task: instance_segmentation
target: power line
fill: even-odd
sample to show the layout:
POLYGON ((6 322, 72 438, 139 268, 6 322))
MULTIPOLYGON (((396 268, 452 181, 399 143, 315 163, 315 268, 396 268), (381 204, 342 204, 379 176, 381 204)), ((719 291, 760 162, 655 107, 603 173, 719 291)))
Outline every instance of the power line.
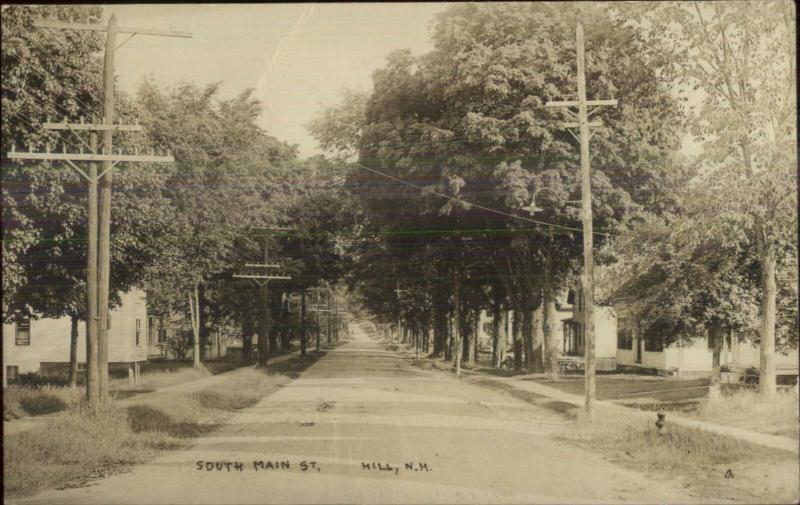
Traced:
MULTIPOLYGON (((489 212, 496 214, 545 226, 583 233, 581 228, 570 227, 533 219, 509 213, 496 209, 477 204, 449 195, 435 191, 429 188, 412 183, 384 173, 375 169, 366 166, 359 163, 355 163, 356 166, 374 173, 399 183, 410 186, 435 195, 489 212)), ((596 235, 609 236, 612 234, 600 232, 592 232, 596 235)))

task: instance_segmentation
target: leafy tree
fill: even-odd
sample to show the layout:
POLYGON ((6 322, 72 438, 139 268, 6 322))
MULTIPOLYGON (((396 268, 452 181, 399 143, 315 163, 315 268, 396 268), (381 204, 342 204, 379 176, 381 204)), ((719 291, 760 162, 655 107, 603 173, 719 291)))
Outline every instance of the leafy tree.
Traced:
MULTIPOLYGON (((76 384, 78 321, 85 319, 86 239, 85 181, 68 166, 58 163, 21 163, 3 159, 3 317, 7 322, 22 315, 54 318, 68 315, 72 320, 70 355, 70 383, 76 384)), ((36 19, 56 17, 90 21, 102 14, 99 7, 58 7, 10 6, 3 13, 2 149, 5 154, 13 146, 29 145, 40 152, 48 143, 54 150, 60 142, 75 153, 87 140, 65 133, 59 135, 42 129, 42 123, 49 118, 76 121, 83 117, 94 119, 99 110, 101 63, 97 56, 102 42, 94 32, 54 32, 32 26, 36 19)), ((143 166, 121 165, 115 169, 115 194, 112 200, 112 253, 111 304, 119 304, 117 292, 126 290, 140 281, 139 267, 149 259, 148 239, 153 233, 153 211, 161 205, 157 197, 162 179, 143 166)), ((130 118, 131 104, 125 96, 119 96, 119 116, 122 121, 130 118)), ((141 138, 120 138, 119 146, 144 148, 141 138)))
MULTIPOLYGON (((562 113, 545 107, 545 102, 574 95, 574 6, 545 4, 465 4, 451 7, 437 17, 432 34, 434 50, 416 58, 407 50, 390 54, 386 66, 373 74, 374 89, 365 104, 350 95, 339 108, 322 115, 311 129, 321 144, 338 152, 357 149, 360 167, 349 176, 355 196, 364 204, 367 220, 384 238, 376 245, 385 261, 408 261, 411 253, 429 245, 428 257, 441 257, 440 283, 452 278, 453 269, 481 281, 472 294, 484 305, 489 304, 485 288, 504 289, 510 303, 522 318, 529 353, 533 358, 532 313, 540 303, 554 305, 554 297, 581 251, 579 211, 562 203, 580 195, 578 152, 573 138, 560 125, 562 113), (536 225, 507 217, 529 202, 535 189, 549 187, 537 204, 547 209, 535 218, 550 225, 536 225), (467 230, 493 230, 473 237, 482 243, 469 249, 475 255, 456 262, 448 236, 472 234, 467 230), (370 168, 416 186, 403 185, 374 173, 370 168), (542 297, 536 296, 543 279, 548 281, 542 297), (485 275, 487 265, 495 265, 495 274, 485 275), (485 211, 498 208, 504 215, 485 211)), ((608 230, 640 206, 661 206, 663 180, 668 177, 669 158, 679 145, 679 105, 669 94, 659 70, 665 63, 643 49, 646 42, 603 6, 591 7, 593 23, 587 28, 589 98, 611 96, 620 99, 621 106, 603 112, 608 129, 595 135, 592 146, 595 230, 608 230)), ((548 311, 547 329, 555 329, 554 311, 548 311)), ((471 288, 466 288, 464 300, 469 300, 471 288)))
POLYGON ((781 270, 797 271, 796 126, 795 14, 792 4, 783 1, 753 2, 742 1, 721 3, 679 2, 618 6, 646 35, 651 44, 651 52, 662 55, 667 76, 679 84, 702 93, 702 102, 690 117, 691 133, 702 142, 704 150, 701 160, 709 173, 706 180, 715 185, 717 212, 705 225, 710 232, 720 231, 715 219, 735 219, 747 233, 748 241, 757 252, 760 274, 760 338, 761 364, 760 392, 766 397, 774 396, 776 390, 775 349, 778 294, 776 280, 781 270))

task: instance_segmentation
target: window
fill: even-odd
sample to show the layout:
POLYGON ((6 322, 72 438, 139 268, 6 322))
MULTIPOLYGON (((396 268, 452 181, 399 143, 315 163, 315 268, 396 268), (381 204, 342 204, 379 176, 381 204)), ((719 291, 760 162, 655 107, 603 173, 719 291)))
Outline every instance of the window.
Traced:
POLYGON ((162 328, 158 330, 158 343, 162 343, 166 341, 167 339, 167 330, 164 328, 162 328))
POLYGON ((649 330, 644 333, 645 343, 645 351, 650 352, 663 352, 663 339, 661 335, 654 331, 649 330))
POLYGON ((484 322, 483 325, 483 332, 484 334, 491 335, 492 333, 492 322, 484 322))
POLYGON ((15 344, 20 346, 25 345, 27 346, 30 345, 30 319, 21 317, 17 321, 15 327, 15 344))
POLYGON ((136 319, 135 321, 136 325, 135 330, 135 343, 138 347, 140 345, 141 329, 141 319, 136 319))
POLYGON ((19 377, 19 373, 18 366, 6 366, 6 375, 7 383, 14 383, 18 382, 19 377))
POLYGON ((572 356, 578 356, 582 354, 584 350, 584 327, 580 322, 574 321, 569 321, 564 323, 563 334, 564 341, 563 350, 565 355, 572 356))
POLYGON ((633 333, 631 329, 625 325, 625 321, 620 321, 617 338, 617 348, 624 350, 632 350, 633 346, 633 333))

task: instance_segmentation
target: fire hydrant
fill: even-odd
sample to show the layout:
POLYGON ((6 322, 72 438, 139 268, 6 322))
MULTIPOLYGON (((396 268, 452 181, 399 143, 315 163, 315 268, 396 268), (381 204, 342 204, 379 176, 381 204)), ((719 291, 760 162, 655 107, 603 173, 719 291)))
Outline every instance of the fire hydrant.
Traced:
POLYGON ((660 412, 658 413, 657 414, 657 420, 655 424, 659 430, 659 431, 664 427, 665 423, 666 414, 660 412))

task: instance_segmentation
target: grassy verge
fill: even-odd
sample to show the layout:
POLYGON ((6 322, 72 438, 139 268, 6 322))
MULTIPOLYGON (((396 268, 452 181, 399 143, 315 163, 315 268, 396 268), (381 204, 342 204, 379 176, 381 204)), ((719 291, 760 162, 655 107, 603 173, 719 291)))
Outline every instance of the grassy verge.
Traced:
MULTIPOLYGON (((85 388, 81 385, 75 388, 57 384, 32 384, 30 385, 12 385, 4 390, 3 401, 4 420, 12 420, 27 416, 37 416, 76 408, 80 403, 85 393, 85 388)), ((211 375, 216 375, 238 368, 238 364, 221 361, 210 361, 203 364, 203 369, 193 369, 191 363, 179 362, 147 363, 142 365, 143 371, 139 384, 131 388, 127 378, 112 378, 109 385, 112 398, 119 399, 139 393, 155 391, 162 388, 192 381, 211 375)), ((54 382, 62 382, 59 377, 54 382)), ((49 378, 41 378, 43 382, 49 378)))
POLYGON ((769 434, 773 434, 795 438, 799 438, 800 424, 798 417, 798 402, 797 395, 792 391, 779 391, 774 401, 764 402, 755 390, 740 389, 727 394, 723 394, 717 399, 708 399, 702 403, 696 412, 689 414, 694 418, 769 434))
POLYGON ((580 418, 566 425, 565 431, 556 437, 600 453, 613 462, 638 471, 645 471, 654 476, 680 481, 689 492, 699 497, 714 497, 722 501, 757 503, 790 503, 798 497, 798 462, 795 456, 783 451, 774 450, 701 430, 668 424, 660 432, 650 420, 632 420, 621 413, 604 412, 592 423, 580 418))
POLYGON ((132 465, 146 461, 164 451, 181 447, 190 439, 212 431, 238 410, 253 405, 263 397, 272 393, 313 363, 321 354, 293 358, 267 369, 246 369, 227 380, 224 384, 191 393, 168 392, 152 395, 124 408, 112 404, 96 411, 80 407, 71 410, 43 427, 4 437, 4 481, 6 497, 29 495, 48 488, 79 485, 87 480, 126 469, 132 465))
POLYGON ((17 386, 13 385, 6 388, 3 393, 3 408, 4 420, 11 420, 31 415, 42 415, 77 407, 83 399, 83 388, 71 388, 63 386, 52 386, 48 385, 40 386, 17 386))

